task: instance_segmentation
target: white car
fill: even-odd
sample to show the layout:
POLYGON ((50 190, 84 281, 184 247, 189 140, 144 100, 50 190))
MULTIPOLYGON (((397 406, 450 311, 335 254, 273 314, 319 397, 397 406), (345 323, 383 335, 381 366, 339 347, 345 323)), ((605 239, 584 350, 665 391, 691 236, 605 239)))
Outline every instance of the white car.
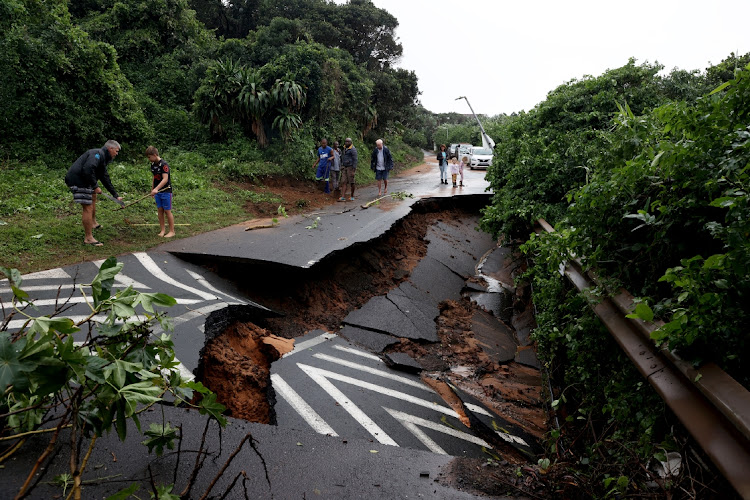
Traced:
POLYGON ((493 155, 493 151, 490 149, 478 147, 475 147, 470 149, 469 156, 469 163, 470 169, 485 169, 492 165, 493 155))
POLYGON ((470 156, 471 151, 473 147, 471 144, 459 144, 457 148, 457 152, 455 155, 459 162, 462 162, 464 157, 470 156))

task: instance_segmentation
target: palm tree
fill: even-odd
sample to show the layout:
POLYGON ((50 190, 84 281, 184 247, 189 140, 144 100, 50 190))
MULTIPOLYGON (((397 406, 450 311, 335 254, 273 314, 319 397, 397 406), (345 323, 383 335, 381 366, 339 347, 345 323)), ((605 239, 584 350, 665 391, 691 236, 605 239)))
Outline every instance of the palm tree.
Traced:
POLYGON ((204 123, 208 123, 212 134, 217 135, 223 135, 224 131, 222 120, 228 118, 235 122, 236 117, 235 106, 235 100, 239 90, 238 77, 241 68, 233 60, 228 59, 223 61, 219 61, 207 69, 205 78, 196 93, 195 102, 195 107, 200 119, 204 123))
POLYGON ((257 139, 259 146, 264 147, 268 146, 268 140, 265 133, 263 119, 267 112, 273 106, 273 99, 269 92, 262 88, 262 82, 257 71, 252 68, 241 67, 239 78, 240 89, 238 100, 240 110, 243 115, 250 119, 251 123, 251 128, 257 139))
POLYGON ((277 79, 271 91, 271 95, 275 105, 284 106, 277 108, 278 117, 277 115, 273 122, 272 127, 277 129, 286 141, 291 137, 291 132, 302 125, 302 119, 295 111, 304 106, 306 99, 306 94, 302 86, 293 81, 285 81, 277 79))

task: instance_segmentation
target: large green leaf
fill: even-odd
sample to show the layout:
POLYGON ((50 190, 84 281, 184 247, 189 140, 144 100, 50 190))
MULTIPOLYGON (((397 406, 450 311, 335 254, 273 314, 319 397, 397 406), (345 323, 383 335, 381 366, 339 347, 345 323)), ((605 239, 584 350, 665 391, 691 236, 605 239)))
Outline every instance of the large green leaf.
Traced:
POLYGON ((150 453, 155 449, 157 456, 161 456, 163 453, 165 445, 168 449, 174 449, 174 443, 178 436, 177 433, 177 428, 172 427, 168 422, 165 424, 151 423, 148 430, 144 433, 147 439, 141 443, 148 447, 148 452, 150 453))
POLYGON ((36 333, 45 334, 51 331, 55 331, 67 335, 79 331, 79 328, 75 326, 75 323, 69 318, 60 318, 38 317, 35 318, 31 328, 30 328, 29 333, 36 333))
POLYGON ((31 371, 35 369, 37 365, 33 362, 20 359, 20 348, 11 342, 10 333, 3 331, 0 335, 0 388, 4 393, 9 385, 18 386, 25 386, 28 378, 21 373, 31 371))
POLYGON ((159 293, 139 293, 136 299, 133 303, 133 307, 141 304, 146 311, 152 314, 154 313, 154 305, 167 307, 171 307, 177 303, 175 299, 167 294, 159 293))
POLYGON ((150 380, 126 385, 118 392, 127 404, 127 416, 131 416, 135 411, 138 404, 151 404, 161 400, 162 389, 150 380))
POLYGON ((217 402, 217 396, 214 392, 208 394, 204 395, 199 404, 199 414, 207 414, 216 419, 222 428, 227 425, 227 421, 223 414, 227 407, 217 402))
POLYGON ((114 283, 114 277, 120 272, 123 267, 124 263, 118 263, 114 257, 110 257, 102 264, 97 275, 91 283, 92 293, 94 300, 95 307, 98 306, 101 301, 106 300, 111 296, 111 289, 114 283))

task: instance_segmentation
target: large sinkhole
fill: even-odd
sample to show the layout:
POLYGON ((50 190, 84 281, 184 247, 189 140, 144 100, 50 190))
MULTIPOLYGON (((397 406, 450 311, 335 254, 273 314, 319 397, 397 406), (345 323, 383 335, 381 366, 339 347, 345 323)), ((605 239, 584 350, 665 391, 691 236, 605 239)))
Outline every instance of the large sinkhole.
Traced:
POLYGON ((529 350, 530 313, 523 307, 524 291, 512 288, 512 273, 519 264, 511 261, 507 251, 485 234, 476 230, 480 208, 487 198, 478 196, 459 199, 423 200, 383 235, 329 255, 307 270, 269 263, 220 261, 199 262, 236 283, 248 298, 268 309, 234 305, 211 314, 206 323, 206 343, 201 352, 197 376, 226 405, 230 416, 260 423, 276 424, 274 406, 276 399, 271 381, 271 364, 293 348, 293 340, 315 330, 334 333, 386 358, 407 355, 423 370, 438 373, 449 383, 453 377, 471 377, 474 396, 520 401, 519 407, 505 413, 537 438, 546 430, 538 372, 529 350), (507 329, 505 340, 495 338, 498 330, 507 329), (425 299, 417 303, 408 301, 419 293, 425 299), (503 394, 506 387, 513 394, 503 394))

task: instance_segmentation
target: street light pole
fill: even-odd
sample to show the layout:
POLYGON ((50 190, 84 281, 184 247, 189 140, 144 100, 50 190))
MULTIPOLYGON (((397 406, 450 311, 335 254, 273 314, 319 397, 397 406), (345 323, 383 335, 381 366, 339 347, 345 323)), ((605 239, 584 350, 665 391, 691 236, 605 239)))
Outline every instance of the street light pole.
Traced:
POLYGON ((469 102, 468 98, 465 96, 461 96, 455 99, 456 100, 465 99, 472 113, 479 125, 482 135, 483 143, 483 147, 489 147, 490 149, 494 149, 495 143, 486 133, 480 121, 469 102))

